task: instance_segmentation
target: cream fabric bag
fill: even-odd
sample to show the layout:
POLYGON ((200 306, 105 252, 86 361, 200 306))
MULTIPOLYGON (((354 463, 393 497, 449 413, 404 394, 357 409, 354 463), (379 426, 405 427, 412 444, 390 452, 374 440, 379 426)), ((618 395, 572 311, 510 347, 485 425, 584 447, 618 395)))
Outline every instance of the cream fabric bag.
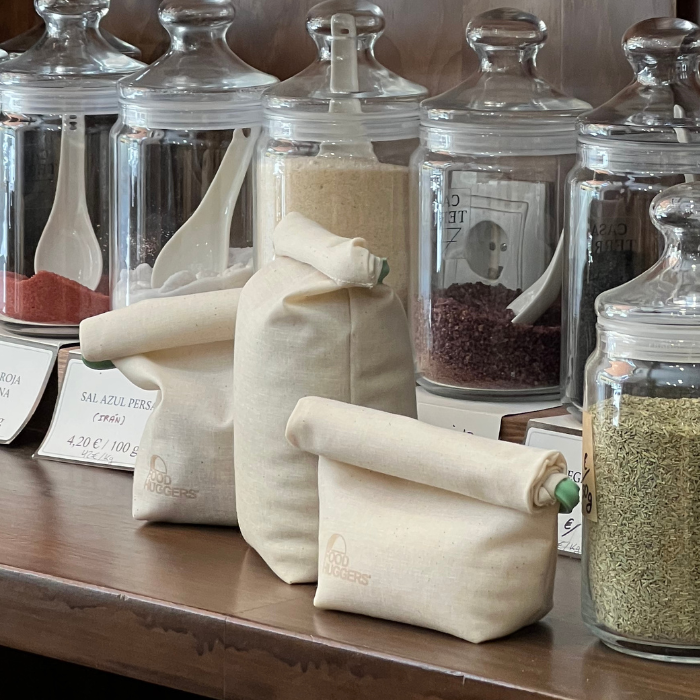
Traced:
POLYGON ((289 445, 285 438, 286 423, 298 400, 306 395, 319 395, 410 416, 416 415, 412 353, 406 315, 393 289, 379 283, 384 261, 369 252, 363 239, 339 238, 299 214, 292 213, 279 223, 273 238, 277 258, 254 275, 242 291, 237 319, 234 367, 234 432, 238 516, 242 535, 280 578, 289 583, 316 581, 318 554, 318 515, 317 458, 289 445))
POLYGON ((313 397, 300 400, 286 427, 290 443, 319 457, 320 549, 318 587, 314 603, 318 607, 364 614, 435 629, 476 643, 506 635, 543 617, 551 608, 557 552, 557 505, 552 494, 566 474, 566 464, 560 453, 475 437, 369 409, 313 397))
POLYGON ((156 406, 148 420, 142 437, 135 467, 133 494, 133 517, 140 520, 219 525, 237 525, 234 482, 232 404, 234 329, 240 288, 179 297, 145 300, 132 306, 87 319, 80 327, 81 351, 86 360, 95 362, 110 360, 129 380, 142 389, 161 391, 156 406))

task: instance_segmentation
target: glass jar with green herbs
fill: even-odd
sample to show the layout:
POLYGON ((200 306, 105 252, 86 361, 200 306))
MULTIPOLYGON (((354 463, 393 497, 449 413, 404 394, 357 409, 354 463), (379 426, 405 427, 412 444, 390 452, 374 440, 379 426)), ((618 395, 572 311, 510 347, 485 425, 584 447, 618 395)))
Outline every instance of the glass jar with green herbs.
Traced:
POLYGON ((603 294, 597 299, 597 347, 587 364, 584 424, 584 453, 582 503, 584 514, 583 551, 583 618, 592 631, 608 645, 621 651, 661 660, 700 663, 700 264, 700 182, 674 186, 658 195, 651 205, 652 221, 667 240, 663 257, 650 270, 628 283, 603 294))

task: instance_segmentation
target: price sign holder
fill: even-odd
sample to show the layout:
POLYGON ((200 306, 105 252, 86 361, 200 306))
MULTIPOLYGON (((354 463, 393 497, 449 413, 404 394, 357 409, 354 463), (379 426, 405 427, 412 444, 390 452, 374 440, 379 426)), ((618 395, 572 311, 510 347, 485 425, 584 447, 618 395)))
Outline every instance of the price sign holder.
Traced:
POLYGON ((20 336, 0 326, 0 445, 10 444, 26 429, 46 430, 48 423, 47 417, 51 415, 57 394, 57 382, 56 361, 60 347, 77 344, 77 338, 32 338, 20 336))
MULTIPOLYGON (((570 415, 539 419, 529 421, 526 435, 525 444, 530 446, 559 451, 565 457, 568 467, 568 476, 580 486, 582 481, 582 426, 570 415)), ((575 557, 580 557, 581 549, 582 514, 580 502, 571 514, 559 514, 558 546, 560 554, 566 554, 575 557)))
POLYGON ((35 456, 52 460, 133 471, 140 441, 147 420, 155 406, 158 391, 146 391, 135 386, 116 369, 97 370, 88 368, 83 362, 79 351, 70 351, 60 393, 49 429, 35 456))

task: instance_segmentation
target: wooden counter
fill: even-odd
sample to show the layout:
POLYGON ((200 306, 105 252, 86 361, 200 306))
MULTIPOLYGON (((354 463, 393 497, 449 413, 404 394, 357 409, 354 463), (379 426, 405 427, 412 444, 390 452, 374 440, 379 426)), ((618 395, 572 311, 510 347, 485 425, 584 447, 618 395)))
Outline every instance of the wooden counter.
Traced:
POLYGON ((356 616, 313 609, 313 586, 288 586, 277 579, 234 529, 140 524, 131 519, 131 476, 125 473, 30 459, 34 444, 0 450, 0 644, 217 698, 253 700, 505 700, 524 698, 665 700, 700 697, 700 669, 639 660, 607 650, 586 631, 579 616, 579 563, 560 557, 555 608, 545 621, 498 642, 474 645, 435 632, 356 616))

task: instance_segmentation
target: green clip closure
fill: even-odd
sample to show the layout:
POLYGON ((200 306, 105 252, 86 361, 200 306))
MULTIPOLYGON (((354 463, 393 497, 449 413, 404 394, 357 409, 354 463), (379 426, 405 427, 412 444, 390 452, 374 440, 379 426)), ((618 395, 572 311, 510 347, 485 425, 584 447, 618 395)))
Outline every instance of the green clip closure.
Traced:
POLYGON ((390 267, 389 266, 388 261, 385 257, 382 261, 382 268, 378 280, 378 284, 382 284, 385 278, 389 275, 390 271, 390 267))
POLYGON ((572 479, 567 477, 559 482, 555 490, 554 495, 560 505, 559 510, 560 513, 571 513, 579 502, 579 487, 572 479))
POLYGON ((96 362, 92 362, 88 361, 84 358, 82 358, 83 364, 90 369, 95 370, 103 370, 114 369, 115 365, 109 360, 96 362))

